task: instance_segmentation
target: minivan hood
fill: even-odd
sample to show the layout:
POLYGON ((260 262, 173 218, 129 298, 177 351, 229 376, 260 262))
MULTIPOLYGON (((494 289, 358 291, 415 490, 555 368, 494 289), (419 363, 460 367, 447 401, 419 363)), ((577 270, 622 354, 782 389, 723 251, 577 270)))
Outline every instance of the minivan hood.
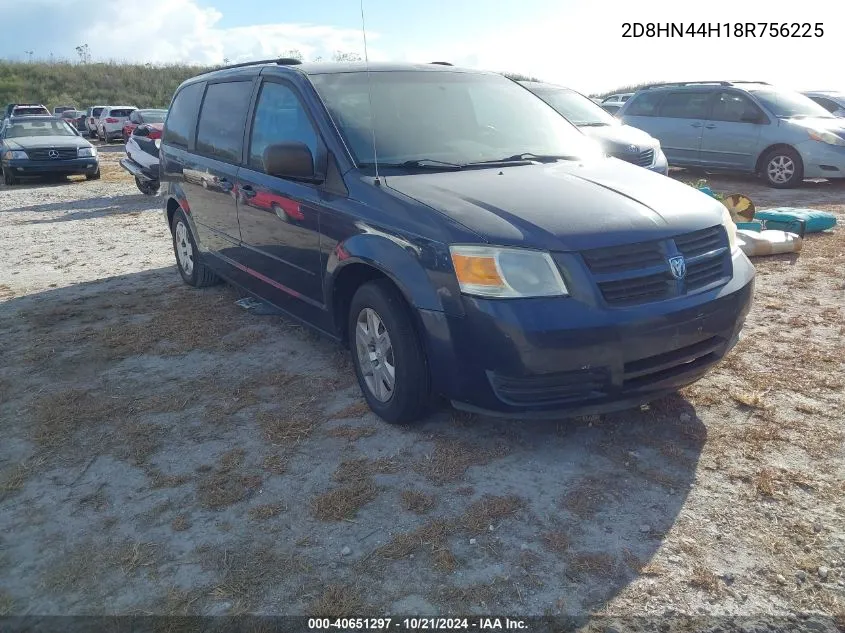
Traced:
POLYGON ((538 248, 553 251, 569 251, 650 240, 709 227, 720 223, 723 210, 721 203, 689 186, 616 159, 600 158, 594 160, 461 171, 388 176, 385 180, 386 187, 427 205, 468 228, 490 243, 538 248))
POLYGON ((841 118, 789 118, 784 120, 793 125, 814 130, 830 131, 844 138, 845 138, 845 121, 841 118))
POLYGON ((658 149, 659 141, 640 129, 627 125, 608 125, 606 126, 584 126, 579 128, 584 134, 598 141, 607 152, 612 153, 626 151, 633 144, 638 147, 638 152, 648 149, 658 149))
POLYGON ((13 149, 13 144, 22 149, 33 149, 49 147, 51 148, 70 147, 88 147, 92 145, 89 142, 82 138, 74 136, 37 136, 33 137, 22 137, 10 139, 6 139, 5 143, 8 148, 13 149))

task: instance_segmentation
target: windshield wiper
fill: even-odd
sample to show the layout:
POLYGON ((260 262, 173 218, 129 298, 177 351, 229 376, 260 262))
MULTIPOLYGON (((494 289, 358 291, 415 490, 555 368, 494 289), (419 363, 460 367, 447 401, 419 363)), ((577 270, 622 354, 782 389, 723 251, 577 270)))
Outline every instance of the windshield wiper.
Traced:
POLYGON ((608 126, 611 124, 604 122, 588 122, 584 123, 581 123, 575 124, 579 127, 595 127, 608 126))
POLYGON ((536 154, 529 152, 518 154, 498 159, 484 161, 480 161, 466 164, 467 166, 480 165, 505 164, 525 164, 531 162, 541 162, 546 163, 555 162, 559 160, 578 160, 578 156, 566 155, 548 155, 536 154))
MULTIPOLYGON (((378 167, 395 168, 418 169, 447 170, 451 170, 456 171, 462 169, 462 165, 455 163, 433 159, 422 158, 422 159, 409 160, 401 163, 378 163, 378 167)), ((375 162, 361 162, 358 167, 371 167, 375 166, 375 162)))

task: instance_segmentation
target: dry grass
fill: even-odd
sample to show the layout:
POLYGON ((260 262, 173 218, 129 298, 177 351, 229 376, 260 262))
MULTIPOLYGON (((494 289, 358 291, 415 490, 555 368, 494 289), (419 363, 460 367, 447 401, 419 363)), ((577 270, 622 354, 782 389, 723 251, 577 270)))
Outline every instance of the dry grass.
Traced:
POLYGON ((330 416, 330 419, 340 419, 361 418, 371 413, 369 406, 364 400, 360 400, 351 404, 330 416))
POLYGON ((150 487, 154 489, 171 488, 175 488, 186 484, 192 481, 193 477, 187 474, 167 475, 156 469, 152 468, 147 470, 147 475, 150 480, 150 487))
POLYGON ((569 548, 571 542, 569 536, 566 532, 559 530, 555 530, 553 531, 547 531, 541 535, 541 539, 545 548, 550 551, 559 554, 566 552, 569 548))
POLYGON ((439 439, 435 444, 433 452, 427 455, 415 465, 415 469, 434 482, 440 484, 457 481, 461 479, 470 467, 485 465, 498 458, 504 457, 509 451, 505 443, 498 443, 491 447, 484 447, 473 445, 459 440, 439 439))
POLYGON ((700 564, 693 565, 693 567, 689 578, 687 582, 691 586, 711 594, 717 594, 720 588, 719 579, 712 571, 700 564))
POLYGON ((470 533, 478 534, 488 530, 489 526, 514 514, 525 506, 525 501, 515 495, 499 496, 485 495, 470 505, 459 522, 462 528, 470 533))
POLYGON ((591 477, 579 480, 575 485, 561 500, 562 506, 580 519, 590 519, 599 511, 607 499, 607 483, 591 477))
POLYGON ((343 485, 320 495, 313 499, 311 503, 311 513, 317 519, 323 521, 340 521, 346 519, 352 519, 363 506, 372 501, 378 496, 378 489, 372 479, 367 478, 343 485))
POLYGON ((366 607, 360 592, 356 586, 332 584, 326 587, 320 595, 311 602, 308 609, 309 616, 334 618, 339 617, 353 617, 352 614, 363 613, 366 607))
POLYGON ((275 453, 265 457, 262 464, 263 469, 275 475, 284 475, 287 471, 287 461, 280 455, 275 453))
POLYGON ((0 617, 10 616, 13 612, 15 607, 15 603, 11 596, 4 592, 0 590, 0 617))
POLYGON ((343 425, 341 426, 335 427, 327 431, 326 435, 333 437, 346 439, 351 442, 354 442, 362 438, 371 436, 376 433, 376 428, 371 426, 360 427, 347 425, 343 425))
POLYGON ((449 526, 447 521, 441 518, 428 522, 412 532, 402 533, 395 536, 386 544, 377 550, 379 555, 388 559, 399 559, 406 558, 421 548, 428 548, 432 552, 444 546, 446 542, 449 526))
POLYGON ((603 552, 587 552, 572 555, 569 559, 568 569, 571 570, 575 577, 582 577, 586 575, 604 578, 610 578, 614 576, 616 569, 616 562, 610 554, 603 552))
POLYGON ((127 544, 117 552, 117 561, 124 573, 129 574, 143 567, 150 567, 154 565, 156 561, 155 553, 158 547, 155 543, 132 542, 127 544))
POLYGON ((29 478, 40 470, 44 463, 44 457, 36 457, 22 462, 6 469, 0 473, 0 502, 22 490, 29 478))
POLYGON ((730 394, 731 398, 740 404, 747 407, 757 409, 765 408, 764 393, 762 392, 749 391, 737 387, 730 390, 730 394))
POLYGON ((646 564, 635 554, 627 548, 623 548, 622 553, 622 560, 629 569, 636 574, 641 573, 646 564))
POLYGON ((434 508, 435 504, 435 496, 433 495, 411 490, 406 490, 401 493, 400 497, 403 508, 408 511, 418 514, 425 514, 434 508))
POLYGON ((190 528, 191 524, 188 514, 183 513, 175 517, 171 523, 171 528, 175 531, 184 531, 190 528))
POLYGON ((376 460, 371 460, 366 457, 342 461, 333 476, 334 480, 340 483, 349 483, 369 478, 374 475, 379 474, 391 474, 397 472, 399 465, 398 460, 390 458, 380 458, 376 460))
POLYGON ((292 411, 279 410, 268 412, 259 412, 257 419, 267 440, 274 445, 294 444, 309 438, 314 428, 323 420, 313 411, 299 409, 292 411))
POLYGON ((754 489, 757 495, 766 498, 774 498, 776 493, 777 486, 775 480, 775 472, 770 468, 764 468, 758 472, 754 480, 754 489))
POLYGON ((252 520, 266 520, 278 516, 285 509, 285 505, 276 503, 278 504, 265 504, 254 507, 249 510, 249 515, 252 520))
POLYGON ((279 553, 273 544, 244 542, 235 547, 201 547, 198 551, 203 567, 218 574, 220 578, 210 595, 217 599, 228 599, 235 604, 233 611, 237 613, 245 612, 258 603, 266 591, 275 586, 275 579, 291 574, 301 574, 309 571, 308 565, 299 557, 279 553))
POLYGON ((513 589, 512 581, 501 577, 497 577, 487 584, 480 583, 462 587, 456 586, 449 586, 441 587, 437 593, 438 600, 454 606, 455 610, 462 613, 469 611, 468 607, 481 607, 489 611, 494 603, 506 592, 513 589))
POLYGON ((202 506, 209 509, 219 509, 236 503, 246 499, 259 489, 263 481, 259 475, 249 475, 238 472, 242 464, 245 452, 241 449, 233 449, 224 454, 221 458, 218 468, 204 474, 197 484, 197 497, 202 506))

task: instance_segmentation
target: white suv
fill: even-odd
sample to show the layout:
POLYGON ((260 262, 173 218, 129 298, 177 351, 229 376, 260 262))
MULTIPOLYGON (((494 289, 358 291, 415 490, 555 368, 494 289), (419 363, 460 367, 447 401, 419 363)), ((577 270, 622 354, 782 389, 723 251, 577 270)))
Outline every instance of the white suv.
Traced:
POLYGON ((97 136, 101 141, 108 142, 115 138, 122 138, 122 131, 124 123, 128 120, 130 114, 139 108, 133 106, 107 106, 102 111, 96 123, 97 127, 97 136))

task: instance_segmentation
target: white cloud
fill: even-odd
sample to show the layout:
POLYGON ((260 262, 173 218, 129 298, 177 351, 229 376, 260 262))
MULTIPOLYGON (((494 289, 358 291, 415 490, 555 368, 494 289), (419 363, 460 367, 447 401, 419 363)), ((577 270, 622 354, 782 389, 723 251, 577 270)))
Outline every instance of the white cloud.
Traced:
MULTIPOLYGON (((328 59, 336 51, 363 53, 363 45, 360 29, 350 29, 324 25, 285 23, 229 28, 219 26, 223 15, 216 9, 202 7, 194 0, 145 0, 142 17, 137 19, 129 4, 115 2, 95 3, 82 21, 78 19, 79 9, 75 4, 53 0, 29 0, 6 16, 25 29, 33 24, 28 43, 18 48, 35 48, 37 57, 47 57, 46 50, 55 51, 57 56, 74 57, 74 47, 84 42, 88 44, 93 61, 115 60, 159 63, 163 62, 220 63, 226 58, 233 62, 278 56, 297 49, 309 60, 319 56, 328 59), (50 14, 52 26, 44 30, 44 13, 50 14)), ((369 33, 370 39, 376 39, 379 34, 369 33)))

